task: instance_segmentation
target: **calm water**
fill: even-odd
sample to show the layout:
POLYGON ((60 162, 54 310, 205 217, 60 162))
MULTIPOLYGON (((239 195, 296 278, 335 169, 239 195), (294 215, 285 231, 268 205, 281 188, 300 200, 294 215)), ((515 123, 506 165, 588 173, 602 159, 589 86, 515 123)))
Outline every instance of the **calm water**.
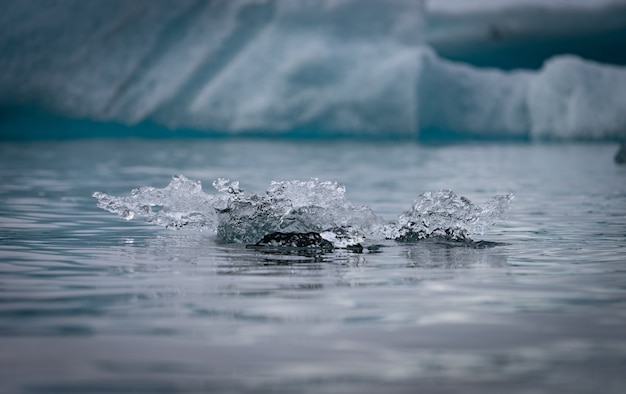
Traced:
POLYGON ((158 141, 93 141, 0 143, 0 393, 205 392, 355 393, 370 392, 458 392, 481 393, 521 392, 622 393, 626 388, 626 169, 613 163, 616 144, 571 145, 545 144, 422 146, 410 143, 286 142, 240 140, 168 140, 158 141), (175 173, 203 181, 205 191, 217 176, 239 180, 242 188, 261 192, 274 180, 321 178, 345 183, 347 197, 356 204, 366 204, 390 220, 407 209, 420 192, 449 188, 477 203, 504 192, 517 196, 507 219, 479 238, 507 245, 478 249, 427 242, 408 244, 387 243, 376 254, 339 251, 318 257, 266 254, 237 245, 218 245, 209 234, 167 230, 138 221, 125 222, 98 208, 91 194, 97 190, 123 196, 139 185, 165 186, 175 173))

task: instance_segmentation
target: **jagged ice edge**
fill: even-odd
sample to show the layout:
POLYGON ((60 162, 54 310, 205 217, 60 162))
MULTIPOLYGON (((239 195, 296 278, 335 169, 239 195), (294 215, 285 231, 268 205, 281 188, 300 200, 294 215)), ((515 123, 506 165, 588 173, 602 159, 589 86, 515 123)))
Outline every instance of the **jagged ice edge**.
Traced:
POLYGON ((356 208, 345 196, 345 187, 335 182, 321 181, 314 179, 307 181, 272 181, 265 195, 254 194, 240 189, 238 182, 231 182, 225 178, 220 178, 212 183, 219 194, 213 195, 204 193, 200 182, 192 180, 177 174, 166 188, 144 187, 132 190, 130 197, 116 197, 97 191, 92 196, 98 199, 98 207, 117 214, 126 221, 138 216, 145 216, 147 222, 175 229, 186 228, 216 233, 221 242, 254 242, 272 231, 320 232, 337 247, 344 247, 367 238, 376 239, 386 238, 401 241, 413 241, 435 236, 457 240, 468 239, 470 234, 479 235, 503 217, 513 200, 513 194, 496 196, 480 206, 450 190, 422 193, 414 202, 411 209, 399 216, 395 223, 387 223, 366 206, 356 208))

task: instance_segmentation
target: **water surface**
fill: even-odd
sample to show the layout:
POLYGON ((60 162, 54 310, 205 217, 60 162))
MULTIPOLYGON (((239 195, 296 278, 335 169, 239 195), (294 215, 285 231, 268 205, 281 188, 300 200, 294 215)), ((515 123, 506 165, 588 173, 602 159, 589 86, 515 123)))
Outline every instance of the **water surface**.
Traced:
POLYGON ((613 164, 616 144, 499 144, 428 146, 402 142, 223 140, 87 140, 83 141, 1 143, 0 156, 0 391, 21 393, 144 392, 459 392, 622 392, 626 386, 626 266, 626 168, 613 164), (240 187, 262 193, 272 180, 321 178, 345 184, 347 197, 357 205, 365 204, 390 221, 408 208, 419 193, 448 188, 479 203, 496 194, 513 193, 516 199, 506 219, 478 238, 504 244, 483 248, 431 241, 412 243, 383 242, 380 250, 361 253, 340 250, 322 255, 270 254, 235 244, 218 244, 210 233, 168 230, 136 220, 126 222, 96 207, 93 191, 127 196, 132 188, 148 185, 164 187, 175 173, 201 180, 207 192, 213 179, 224 176, 240 182, 240 187))

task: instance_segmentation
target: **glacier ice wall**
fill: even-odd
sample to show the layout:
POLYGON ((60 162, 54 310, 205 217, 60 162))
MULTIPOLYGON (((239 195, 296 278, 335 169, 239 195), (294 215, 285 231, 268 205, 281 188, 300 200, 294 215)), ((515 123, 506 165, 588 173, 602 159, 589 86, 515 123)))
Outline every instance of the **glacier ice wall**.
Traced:
POLYGON ((475 136, 490 137, 502 136, 538 139, 622 139, 626 137, 626 68, 600 64, 569 55, 557 56, 551 59, 538 71, 519 70, 515 71, 504 71, 497 69, 480 69, 465 64, 445 61, 433 54, 423 57, 422 74, 418 87, 420 102, 419 115, 421 127, 453 131, 475 136))
POLYGON ((529 109, 531 130, 534 137, 589 138, 599 139, 609 136, 623 139, 626 135, 626 68, 622 67, 603 65, 585 61, 575 57, 563 56, 548 61, 540 73, 530 81, 527 100, 529 109))
POLYGON ((208 133, 282 135, 355 135, 414 137, 428 130, 482 138, 617 139, 626 138, 626 121, 623 114, 626 107, 626 68, 596 63, 573 56, 553 57, 538 70, 515 71, 481 68, 442 59, 427 42, 431 30, 426 28, 426 3, 421 0, 240 0, 236 1, 152 0, 58 0, 44 4, 35 0, 3 0, 0 23, 0 138, 2 134, 2 119, 9 117, 15 107, 33 106, 68 117, 133 125, 151 123, 173 130, 199 130, 208 133))
POLYGON ((88 5, 81 0, 60 1, 43 11, 38 1, 7 1, 0 25, 0 46, 4 55, 0 60, 0 103, 33 102, 68 115, 133 124, 149 120, 175 128, 195 128, 230 132, 253 131, 281 132, 299 128, 373 133, 388 130, 403 133, 416 131, 415 91, 423 2, 410 0, 333 0, 143 1, 91 0, 88 5))

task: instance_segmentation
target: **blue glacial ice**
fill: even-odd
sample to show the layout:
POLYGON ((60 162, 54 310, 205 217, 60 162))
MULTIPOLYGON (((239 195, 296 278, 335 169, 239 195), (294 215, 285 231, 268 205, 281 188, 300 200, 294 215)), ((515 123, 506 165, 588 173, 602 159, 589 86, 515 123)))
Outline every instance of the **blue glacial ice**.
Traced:
POLYGON ((550 58, 539 71, 504 71, 496 69, 477 69, 469 65, 444 61, 432 54, 423 57, 423 77, 419 86, 421 102, 419 114, 422 128, 450 130, 477 136, 494 137, 503 134, 512 137, 529 137, 535 139, 617 139, 626 137, 626 111, 620 110, 626 106, 626 67, 603 65, 567 55, 550 58))
MULTIPOLYGON (((131 126, 153 124, 175 132, 189 130, 219 135, 416 137, 449 133, 482 138, 616 140, 626 138, 626 67, 589 61, 574 55, 551 56, 539 69, 513 70, 481 68, 443 58, 437 51, 450 43, 468 51, 484 45, 492 33, 483 29, 497 21, 499 40, 533 34, 535 44, 551 34, 575 34, 576 25, 584 33, 626 29, 626 10, 624 1, 564 2, 478 2, 462 16, 463 24, 448 23, 455 14, 447 5, 463 2, 407 0, 299 0, 181 1, 63 0, 43 9, 40 2, 31 0, 4 0, 0 21, 0 119, 9 119, 17 107, 34 107, 66 117, 131 126), (558 14, 562 22, 583 12, 585 23, 535 23, 558 14)), ((522 58, 534 47, 530 44, 514 55, 522 58)), ((0 136, 8 133, 0 120, 0 136)))

